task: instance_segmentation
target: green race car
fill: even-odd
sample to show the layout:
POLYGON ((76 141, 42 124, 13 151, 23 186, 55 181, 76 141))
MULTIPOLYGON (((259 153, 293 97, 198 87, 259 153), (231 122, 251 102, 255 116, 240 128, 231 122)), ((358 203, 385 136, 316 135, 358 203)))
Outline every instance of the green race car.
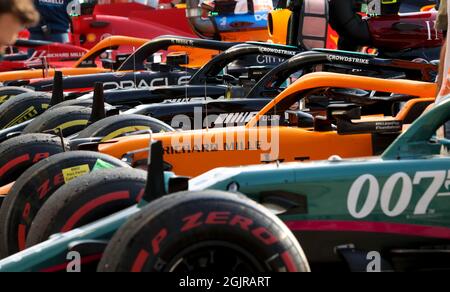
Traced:
MULTIPOLYGON (((347 268, 352 271, 425 271, 450 269, 450 158, 447 153, 450 140, 437 138, 436 133, 450 118, 450 99, 436 106, 422 116, 379 157, 356 160, 344 160, 333 156, 328 161, 308 163, 292 163, 217 169, 190 180, 163 171, 162 149, 159 143, 153 145, 146 190, 136 200, 139 204, 85 226, 74 226, 72 231, 52 236, 50 240, 37 244, 40 232, 64 216, 68 220, 88 206, 101 206, 103 196, 97 195, 86 201, 88 190, 83 190, 83 204, 76 205, 77 198, 73 193, 67 197, 54 195, 46 204, 50 206, 41 210, 34 222, 27 244, 30 248, 18 254, 0 261, 0 271, 53 271, 66 270, 71 264, 69 255, 74 252, 80 254, 82 264, 92 263, 100 271, 307 271, 347 268)), ((122 171, 130 173, 130 169, 108 169, 91 174, 91 178, 81 177, 85 184, 95 176, 111 177, 111 173, 122 171)), ((75 180, 61 189, 81 182, 75 180)), ((128 179, 129 188, 133 188, 132 179, 128 179)), ((98 189, 93 182, 91 188, 98 189)))

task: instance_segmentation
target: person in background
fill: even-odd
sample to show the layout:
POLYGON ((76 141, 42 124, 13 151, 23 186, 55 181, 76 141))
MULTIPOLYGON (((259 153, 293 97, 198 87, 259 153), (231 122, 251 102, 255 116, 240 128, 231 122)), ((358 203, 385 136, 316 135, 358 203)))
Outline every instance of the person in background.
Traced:
POLYGON ((49 41, 61 43, 66 43, 70 42, 69 35, 71 20, 69 13, 69 6, 75 1, 71 0, 34 0, 35 5, 39 12, 41 17, 41 20, 38 25, 29 29, 30 33, 30 40, 36 40, 49 41))
POLYGON ((39 20, 39 14, 33 4, 32 0, 0 0, 0 55, 4 54, 6 48, 16 42, 19 32, 30 26, 35 25, 39 20))

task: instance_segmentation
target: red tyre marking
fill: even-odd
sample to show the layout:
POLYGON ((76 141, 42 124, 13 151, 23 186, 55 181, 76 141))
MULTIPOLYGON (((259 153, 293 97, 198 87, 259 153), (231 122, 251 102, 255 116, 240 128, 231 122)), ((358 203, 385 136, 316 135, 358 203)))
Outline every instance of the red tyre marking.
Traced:
POLYGON ((26 227, 24 224, 20 224, 18 228, 18 241, 19 249, 20 251, 25 250, 26 246, 26 227))
POLYGON ((61 230, 61 232, 67 232, 73 229, 73 228, 83 217, 94 209, 104 204, 116 201, 128 199, 130 198, 130 191, 123 191, 121 192, 116 192, 107 194, 87 203, 76 212, 70 218, 65 225, 61 230))
POLYGON ((230 225, 233 226, 239 225, 242 230, 248 231, 250 230, 250 226, 254 224, 253 220, 250 219, 239 215, 237 215, 230 221, 230 225))
POLYGON ((184 226, 182 227, 181 232, 186 232, 190 230, 198 227, 203 225, 203 222, 200 221, 201 217, 202 219, 203 214, 204 213, 200 212, 193 215, 189 216, 188 216, 181 221, 186 222, 184 226))
POLYGON ((166 230, 164 227, 152 241, 152 245, 153 253, 156 257, 160 251, 160 245, 162 241, 167 238, 168 234, 167 228, 166 230))
POLYGON ((142 199, 145 194, 145 189, 143 188, 139 193, 136 199, 136 202, 139 203, 140 203, 142 199))
POLYGON ((264 227, 260 227, 252 231, 252 235, 254 236, 263 243, 268 246, 272 245, 278 242, 280 240, 274 236, 264 227))
POLYGON ((50 189, 50 180, 48 179, 38 188, 37 192, 38 190, 39 199, 41 200, 45 197, 46 197, 50 189))
POLYGON ((211 212, 206 219, 205 224, 212 225, 224 225, 228 223, 229 222, 230 214, 232 213, 228 212, 211 212))
MULTIPOLYGON (((26 231, 27 225, 23 224, 20 224, 18 227, 18 240, 19 250, 21 251, 25 249, 26 243, 26 235, 27 235, 26 231)), ((29 220, 30 210, 31 212, 31 207, 30 203, 26 203, 24 209, 22 213, 22 220, 26 220, 25 221, 29 220)))
POLYGON ((291 255, 286 250, 281 256, 281 257, 287 268, 288 272, 298 272, 297 268, 296 267, 293 262, 291 255))
POLYGON ((25 154, 10 161, 0 168, 0 177, 2 176, 8 171, 19 164, 30 160, 30 156, 29 154, 25 154))
POLYGON ((149 254, 147 251, 143 250, 141 250, 134 262, 131 271, 134 273, 141 272, 150 255, 149 254))
POLYGON ((36 154, 33 160, 33 163, 35 163, 39 161, 43 160, 49 157, 50 157, 50 153, 46 152, 47 153, 40 153, 36 154))

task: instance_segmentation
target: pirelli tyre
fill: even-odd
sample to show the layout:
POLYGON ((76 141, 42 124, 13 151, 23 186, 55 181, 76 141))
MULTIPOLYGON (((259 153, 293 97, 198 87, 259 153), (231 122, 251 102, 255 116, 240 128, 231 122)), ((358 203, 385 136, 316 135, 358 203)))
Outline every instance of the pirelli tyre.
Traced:
POLYGON ((7 87, 0 87, 0 105, 7 101, 11 98, 24 93, 30 93, 35 92, 32 90, 27 88, 10 86, 5 86, 7 87))
POLYGON ((26 134, 33 133, 50 133, 59 134, 59 129, 61 130, 64 137, 68 137, 81 131, 86 128, 90 118, 92 110, 90 108, 78 106, 68 106, 70 107, 56 108, 52 108, 47 111, 33 120, 22 132, 26 134))
POLYGON ((25 93, 17 96, 7 101, 0 106, 0 130, 8 128, 34 118, 38 116, 44 112, 49 108, 50 104, 51 98, 50 94, 37 92, 35 93, 25 93))
MULTIPOLYGON (((83 176, 72 181, 57 190, 47 201, 42 207, 35 218, 27 238, 27 247, 33 246, 48 239, 52 234, 69 231, 106 217, 136 204, 143 195, 147 179, 147 175, 145 171, 122 168, 97 171, 88 176, 83 176)), ((94 272, 97 267, 99 258, 95 264, 94 272)), ((82 267, 82 271, 86 271, 86 267, 82 267)), ((85 257, 90 255, 81 254, 85 257)))
POLYGON ((102 141, 106 141, 135 132, 137 132, 151 129, 153 133, 170 132, 175 131, 172 127, 156 119, 150 117, 139 115, 125 115, 114 116, 106 118, 91 125, 77 135, 76 136, 77 139, 92 138, 103 138, 102 141))
POLYGON ((0 186, 3 186, 14 181, 31 166, 44 159, 64 151, 63 143, 59 137, 47 134, 29 134, 27 135, 23 135, 12 138, 0 144, 0 186))
POLYGON ((236 272, 240 273, 255 272, 305 272, 310 270, 302 249, 292 233, 279 219, 263 207, 243 196, 219 191, 205 191, 203 192, 185 192, 167 196, 150 204, 121 227, 108 244, 98 269, 101 272, 129 272, 166 271, 183 273, 188 272, 236 272))
MULTIPOLYGON (((104 169, 119 168, 124 168, 126 172, 134 173, 126 163, 107 155, 93 152, 79 151, 72 152, 62 153, 41 161, 29 169, 20 176, 5 199, 0 209, 0 256, 3 258, 13 254, 25 248, 26 240, 28 233, 35 218, 43 205, 63 186, 68 183, 88 174, 87 182, 99 177, 96 172, 104 169)), ((97 182, 97 184, 89 184, 83 185, 85 180, 78 180, 75 184, 75 188, 68 188, 70 194, 84 193, 85 189, 103 183, 111 191, 109 177, 102 177, 103 180, 97 182)), ((67 211, 69 215, 74 209, 67 211)), ((101 212, 99 216, 104 215, 101 212)))

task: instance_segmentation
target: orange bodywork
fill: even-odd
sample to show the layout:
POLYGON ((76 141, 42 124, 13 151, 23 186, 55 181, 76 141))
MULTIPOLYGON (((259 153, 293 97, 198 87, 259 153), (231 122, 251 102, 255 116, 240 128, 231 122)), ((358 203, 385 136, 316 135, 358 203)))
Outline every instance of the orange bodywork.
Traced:
POLYGON ((7 196, 7 195, 14 184, 15 183, 11 183, 2 187, 0 187, 0 200, 2 196, 3 197, 7 196))
MULTIPOLYGON (((284 45, 288 45, 288 37, 290 24, 292 13, 291 9, 277 9, 270 12, 268 18, 268 29, 269 41, 276 44, 284 45)), ((336 31, 333 30, 329 24, 328 26, 327 45, 325 46, 329 49, 336 49, 338 46, 339 36, 336 31)))
POLYGON ((269 35, 268 34, 267 29, 262 29, 258 30, 242 30, 238 32, 221 32, 220 35, 222 41, 229 42, 239 42, 256 41, 265 42, 269 39, 269 35))
MULTIPOLYGON (((336 131, 318 132, 309 129, 290 127, 266 127, 256 126, 265 114, 269 112, 281 102, 294 94, 310 89, 328 87, 356 88, 416 96, 417 98, 409 101, 395 119, 403 120, 414 105, 421 102, 433 102, 437 89, 435 84, 415 81, 399 80, 388 80, 331 73, 312 73, 301 78, 284 91, 268 105, 244 127, 237 127, 191 131, 167 133, 153 135, 151 139, 163 141, 165 161, 173 167, 173 171, 179 175, 195 177, 212 169, 220 167, 231 167, 265 163, 277 160, 284 162, 327 159, 332 155, 338 155, 344 158, 373 156, 373 137, 371 133, 363 134, 339 135, 336 131)), ((149 135, 141 135, 120 138, 99 146, 99 152, 121 158, 128 153, 147 148, 149 144, 149 135)), ((141 151, 134 156, 134 161, 147 160, 147 151, 141 151)), ((14 183, 0 188, 0 196, 6 196, 14 183)), ((391 120, 395 118, 377 117, 377 120, 386 119, 391 120)))
POLYGON ((222 52, 221 51, 205 49, 180 46, 172 46, 169 48, 169 52, 182 52, 186 53, 189 57, 189 64, 185 67, 194 68, 199 68, 203 66, 216 56, 220 54, 222 52))
MULTIPOLYGON (((50 68, 46 70, 39 69, 0 73, 0 82, 20 80, 28 80, 46 78, 50 78, 54 76, 55 71, 61 71, 64 76, 73 76, 111 72, 111 70, 100 67, 89 67, 83 68, 82 65, 85 61, 98 56, 98 55, 111 48, 124 47, 135 48, 136 50, 140 47, 146 44, 149 40, 145 39, 117 36, 113 36, 100 42, 70 68, 57 68, 59 69, 50 68)), ((168 51, 171 52, 186 52, 189 56, 189 63, 186 67, 194 68, 198 68, 209 62, 212 58, 221 52, 214 50, 202 49, 180 46, 171 46, 168 51)))
POLYGON ((269 15, 268 27, 270 40, 276 44, 280 44, 284 45, 287 43, 288 31, 289 23, 292 12, 288 9, 278 9, 270 12, 269 15))
MULTIPOLYGON (((257 164, 279 160, 284 162, 327 159, 332 155, 338 155, 344 158, 374 156, 373 143, 373 137, 372 133, 362 134, 339 135, 336 131, 322 132, 317 132, 310 129, 291 127, 273 127, 257 126, 262 120, 264 116, 275 108, 281 102, 296 94, 309 89, 326 87, 343 88, 355 88, 409 95, 432 100, 436 92, 436 84, 402 80, 389 80, 329 73, 312 73, 301 78, 283 92, 268 105, 244 127, 236 127, 160 134, 154 135, 153 139, 162 141, 165 153, 165 161, 171 165, 176 174, 188 176, 196 176, 215 168, 222 167, 257 164)), ((99 146, 99 151, 121 159, 127 153, 148 147, 149 141, 149 135, 143 135, 117 139, 114 143, 103 144, 99 146)), ((142 151, 134 156, 135 161, 146 159, 147 153, 142 151)))
MULTIPOLYGON (((123 46, 139 47, 149 41, 144 39, 125 37, 119 37, 115 36, 106 39, 100 42, 88 52, 71 68, 58 68, 57 71, 61 71, 65 76, 72 76, 110 72, 110 69, 100 68, 81 68, 80 65, 85 61, 112 47, 123 46)), ((50 67, 49 70, 44 70, 40 69, 9 72, 0 73, 0 82, 19 80, 26 80, 53 77, 56 69, 50 67)))

